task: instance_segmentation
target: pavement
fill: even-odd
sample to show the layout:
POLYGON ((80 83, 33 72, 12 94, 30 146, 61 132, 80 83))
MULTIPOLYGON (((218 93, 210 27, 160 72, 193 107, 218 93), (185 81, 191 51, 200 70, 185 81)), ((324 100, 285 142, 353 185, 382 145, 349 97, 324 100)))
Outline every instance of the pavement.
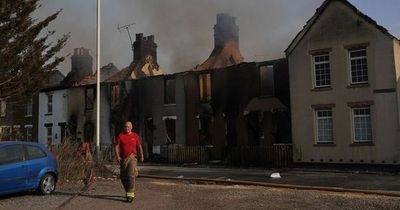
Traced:
MULTIPOLYGON (((358 190, 395 193, 393 194, 400 196, 400 175, 389 173, 349 171, 316 170, 302 169, 288 169, 276 170, 253 168, 218 168, 205 166, 199 167, 183 167, 163 165, 141 165, 139 168, 139 176, 148 177, 155 177, 177 179, 191 179, 210 180, 234 182, 239 181, 257 183, 274 186, 295 186, 314 187, 324 189, 333 188, 331 189, 358 190), (270 174, 278 172, 281 178, 270 178, 270 174)), ((107 168, 116 174, 119 174, 119 169, 117 165, 108 165, 107 168)))

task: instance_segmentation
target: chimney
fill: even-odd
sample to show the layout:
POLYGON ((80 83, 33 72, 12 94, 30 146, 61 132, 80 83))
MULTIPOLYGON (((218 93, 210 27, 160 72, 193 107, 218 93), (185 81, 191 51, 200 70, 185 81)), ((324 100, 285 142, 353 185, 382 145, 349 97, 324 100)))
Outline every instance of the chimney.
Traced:
POLYGON ((92 60, 93 60, 92 56, 89 53, 89 49, 83 48, 76 48, 75 47, 73 56, 71 58, 71 73, 72 73, 76 75, 75 77, 77 78, 81 78, 88 75, 92 74, 93 68, 92 60))
POLYGON ((225 13, 217 14, 217 22, 214 26, 214 41, 215 45, 208 59, 201 64, 193 68, 193 70, 215 69, 235 65, 243 62, 243 58, 239 49, 239 28, 236 24, 236 18, 225 13))
POLYGON ((238 46, 239 44, 239 28, 236 24, 236 19, 235 17, 225 13, 220 13, 222 14, 217 14, 217 22, 214 26, 214 37, 215 49, 218 49, 223 47, 226 43, 230 41, 234 43, 238 46))
POLYGON ((76 82, 87 76, 92 74, 93 65, 92 62, 93 58, 92 57, 89 53, 89 49, 83 48, 74 48, 74 53, 71 57, 71 70, 62 82, 62 84, 67 85, 71 85, 76 82))
POLYGON ((136 39, 134 43, 133 42, 134 54, 134 63, 138 63, 140 60, 144 60, 147 55, 151 55, 153 57, 153 61, 157 63, 157 45, 154 41, 154 35, 149 35, 151 36, 144 37, 142 33, 138 33, 140 34, 136 34, 136 39))

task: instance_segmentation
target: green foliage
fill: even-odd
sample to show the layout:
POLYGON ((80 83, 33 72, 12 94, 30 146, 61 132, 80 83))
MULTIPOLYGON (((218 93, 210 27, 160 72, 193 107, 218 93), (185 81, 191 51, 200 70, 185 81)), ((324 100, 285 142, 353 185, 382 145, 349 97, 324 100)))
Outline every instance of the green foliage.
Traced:
POLYGON ((43 31, 51 22, 56 19, 61 10, 40 21, 32 17, 32 13, 40 7, 39 0, 0 0, 0 94, 0 99, 6 100, 10 103, 23 101, 24 99, 29 98, 40 90, 46 82, 51 71, 53 71, 64 58, 56 55, 64 46, 70 34, 65 34, 54 43, 48 40, 56 31, 43 31))

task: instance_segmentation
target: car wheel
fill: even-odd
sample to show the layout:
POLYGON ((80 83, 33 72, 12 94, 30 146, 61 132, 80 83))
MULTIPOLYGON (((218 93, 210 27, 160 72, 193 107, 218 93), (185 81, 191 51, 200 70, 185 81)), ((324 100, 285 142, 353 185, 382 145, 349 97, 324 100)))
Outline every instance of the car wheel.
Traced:
POLYGON ((42 179, 40 182, 39 187, 39 192, 44 195, 48 195, 54 192, 55 191, 56 181, 55 176, 51 174, 46 174, 42 179))

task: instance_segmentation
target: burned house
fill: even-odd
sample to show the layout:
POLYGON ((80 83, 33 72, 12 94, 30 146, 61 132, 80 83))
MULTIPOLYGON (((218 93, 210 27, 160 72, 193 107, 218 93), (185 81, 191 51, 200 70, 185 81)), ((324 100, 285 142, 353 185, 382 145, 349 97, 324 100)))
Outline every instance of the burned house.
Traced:
MULTIPOLYGON (((279 143, 287 143, 291 141, 290 133, 288 71, 286 58, 263 62, 244 63, 239 48, 238 28, 235 23, 235 18, 226 14, 218 14, 217 23, 214 27, 214 48, 210 56, 206 61, 189 71, 166 75, 148 75, 141 76, 136 72, 143 68, 143 61, 147 56, 141 52, 155 53, 154 48, 135 50, 135 61, 130 66, 110 78, 107 82, 110 91, 111 119, 115 133, 120 132, 124 121, 129 120, 133 121, 135 129, 142 137, 146 156, 151 157, 155 155, 165 156, 165 148, 177 146, 189 147, 198 146, 211 148, 210 152, 211 158, 220 159, 225 159, 234 149, 251 147, 260 148, 279 143)), ((137 40, 144 39, 141 35, 136 35, 137 40)), ((144 47, 136 43, 135 47, 144 47)))
MULTIPOLYGON (((84 141, 94 143, 95 135, 95 108, 97 103, 95 99, 96 91, 96 73, 93 73, 92 58, 88 49, 82 48, 76 48, 71 59, 71 70, 62 82, 42 89, 39 94, 39 115, 38 119, 39 123, 38 128, 39 138, 39 142, 52 145, 59 145, 67 136, 71 137, 80 142, 84 141)), ((109 64, 101 68, 101 81, 104 81, 119 71, 113 64, 109 64)), ((109 115, 107 104, 107 91, 102 85, 101 90, 101 105, 106 108, 101 112, 101 119, 108 119, 109 115)), ((101 133, 102 137, 101 143, 104 147, 111 145, 110 135, 107 123, 102 123, 101 133)))
POLYGON ((131 64, 106 80, 104 85, 107 90, 107 97, 110 114, 109 119, 104 119, 111 124, 110 125, 111 137, 113 142, 120 131, 121 132, 123 123, 128 120, 132 121, 134 126, 134 130, 138 131, 137 128, 139 116, 138 117, 139 102, 143 100, 138 98, 139 88, 136 81, 149 77, 160 78, 164 71, 159 66, 157 62, 157 45, 154 40, 154 36, 152 35, 144 37, 141 33, 136 35, 136 39, 133 44, 134 58, 131 64))
POLYGON ((199 71, 200 70, 221 68, 238 64, 243 62, 243 58, 239 49, 239 28, 236 24, 236 18, 227 14, 221 13, 223 14, 217 14, 217 22, 214 26, 214 48, 211 53, 207 60, 201 64, 194 67, 193 70, 199 71))

